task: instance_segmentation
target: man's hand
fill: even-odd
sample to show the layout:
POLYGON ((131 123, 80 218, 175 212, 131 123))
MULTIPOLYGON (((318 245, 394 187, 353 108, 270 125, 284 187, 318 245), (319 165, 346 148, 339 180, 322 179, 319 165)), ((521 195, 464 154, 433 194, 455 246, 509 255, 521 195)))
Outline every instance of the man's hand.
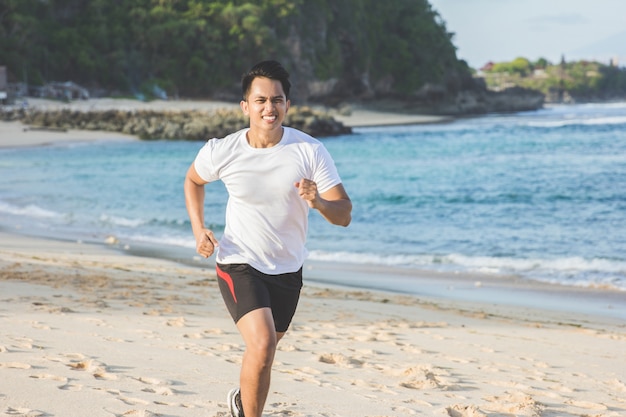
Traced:
POLYGON ((215 252, 215 247, 219 244, 212 231, 208 229, 202 229, 196 236, 196 250, 202 257, 207 258, 211 256, 215 252))
POLYGON ((301 181, 294 183, 295 187, 298 188, 298 192, 300 197, 308 203, 309 207, 316 208, 316 204, 319 200, 320 196, 317 189, 317 184, 313 181, 303 178, 301 181))
POLYGON ((342 184, 338 184, 321 194, 318 191, 317 184, 313 181, 304 178, 294 184, 297 189, 300 197, 308 203, 309 207, 318 210, 323 217, 329 222, 334 225, 347 226, 351 223, 351 218, 352 204, 342 184))

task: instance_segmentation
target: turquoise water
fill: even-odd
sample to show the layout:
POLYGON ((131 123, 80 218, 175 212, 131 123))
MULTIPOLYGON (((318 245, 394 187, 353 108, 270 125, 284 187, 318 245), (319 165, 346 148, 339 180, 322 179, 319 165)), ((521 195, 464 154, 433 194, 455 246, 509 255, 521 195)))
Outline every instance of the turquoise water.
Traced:
MULTIPOLYGON (((308 245, 312 259, 415 268, 426 270, 515 274, 528 279, 584 286, 606 286, 626 290, 626 103, 556 106, 534 112, 463 119, 440 125, 421 125, 356 129, 353 135, 323 139, 334 158, 354 204, 353 223, 348 229, 329 226, 312 211, 308 245)), ((182 189, 184 173, 203 143, 156 141, 74 143, 26 149, 0 149, 0 227, 32 234, 101 242, 111 234, 125 244, 155 244, 187 249, 192 257, 194 244, 186 214, 182 189)), ((219 234, 223 229, 223 214, 226 196, 221 183, 207 186, 206 220, 219 234)))

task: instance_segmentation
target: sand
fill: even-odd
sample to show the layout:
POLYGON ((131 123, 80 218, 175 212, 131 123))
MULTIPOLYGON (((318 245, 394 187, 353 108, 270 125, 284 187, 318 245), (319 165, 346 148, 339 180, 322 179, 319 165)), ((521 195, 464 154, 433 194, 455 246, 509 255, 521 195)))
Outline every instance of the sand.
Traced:
MULTIPOLYGON (((626 329, 623 321, 605 317, 469 302, 322 286, 309 282, 305 271, 305 290, 292 327, 280 344, 274 368, 273 384, 264 416, 396 416, 417 415, 442 416, 626 416, 626 329)), ((243 344, 223 305, 210 260, 197 260, 195 266, 147 257, 138 257, 104 246, 48 240, 0 233, 0 405, 1 416, 228 416, 224 395, 237 383, 243 344)))
MULTIPOLYGON (((545 417, 626 417, 626 293, 600 289, 577 289, 484 276, 448 275, 421 271, 400 273, 342 265, 306 263, 305 288, 291 328, 279 346, 265 416, 373 417, 418 415, 460 417, 540 416, 545 417), (322 275, 340 277, 348 285, 386 280, 414 279, 422 294, 402 295, 374 290, 351 289, 322 282, 322 275)), ((110 417, 115 416, 228 416, 225 394, 237 384, 243 344, 219 294, 212 262, 190 256, 186 264, 135 254, 113 246, 49 240, 0 232, 0 416, 110 417)), ((19 145, 39 145, 64 140, 136 140, 129 137, 100 132, 23 132, 19 123, 0 123, 0 146, 13 146, 14 133, 24 134, 19 145)))

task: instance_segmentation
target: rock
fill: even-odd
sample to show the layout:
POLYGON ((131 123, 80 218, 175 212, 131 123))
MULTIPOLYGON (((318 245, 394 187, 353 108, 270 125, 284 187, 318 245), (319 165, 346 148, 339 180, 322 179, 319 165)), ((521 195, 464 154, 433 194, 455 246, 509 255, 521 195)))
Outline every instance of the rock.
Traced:
POLYGON ((182 129, 183 137, 189 140, 202 140, 203 138, 207 138, 207 124, 203 121, 199 119, 193 119, 188 122, 184 124, 182 129))
MULTIPOLYGON (((72 111, 68 109, 56 110, 29 109, 11 110, 6 111, 2 109, 1 120, 19 120, 26 124, 52 128, 99 130, 111 131, 134 135, 144 139, 199 140, 205 140, 215 137, 222 137, 248 126, 248 120, 239 109, 220 109, 212 112, 190 111, 119 111, 115 110, 97 111, 72 111)), ((345 126, 326 113, 307 106, 292 106, 285 120, 285 125, 295 127, 315 137, 319 137, 351 133, 351 128, 345 126)))
POLYGON ((523 111, 536 110, 543 107, 544 101, 544 95, 537 91, 516 87, 498 92, 483 90, 464 90, 457 93, 453 98, 449 98, 432 106, 436 114, 457 115, 480 114, 494 113, 517 112, 523 111))

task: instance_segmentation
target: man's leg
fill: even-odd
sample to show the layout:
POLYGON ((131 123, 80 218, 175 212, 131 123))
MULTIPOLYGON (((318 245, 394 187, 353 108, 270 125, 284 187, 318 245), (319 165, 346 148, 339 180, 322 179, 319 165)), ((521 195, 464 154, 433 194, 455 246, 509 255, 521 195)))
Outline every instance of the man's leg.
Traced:
POLYGON ((241 400, 246 417, 261 417, 262 413, 269 391, 271 376, 271 370, 277 344, 284 334, 276 332, 271 310, 267 308, 260 308, 247 313, 237 322, 237 326, 244 340, 246 346, 244 354, 240 377, 241 400))

